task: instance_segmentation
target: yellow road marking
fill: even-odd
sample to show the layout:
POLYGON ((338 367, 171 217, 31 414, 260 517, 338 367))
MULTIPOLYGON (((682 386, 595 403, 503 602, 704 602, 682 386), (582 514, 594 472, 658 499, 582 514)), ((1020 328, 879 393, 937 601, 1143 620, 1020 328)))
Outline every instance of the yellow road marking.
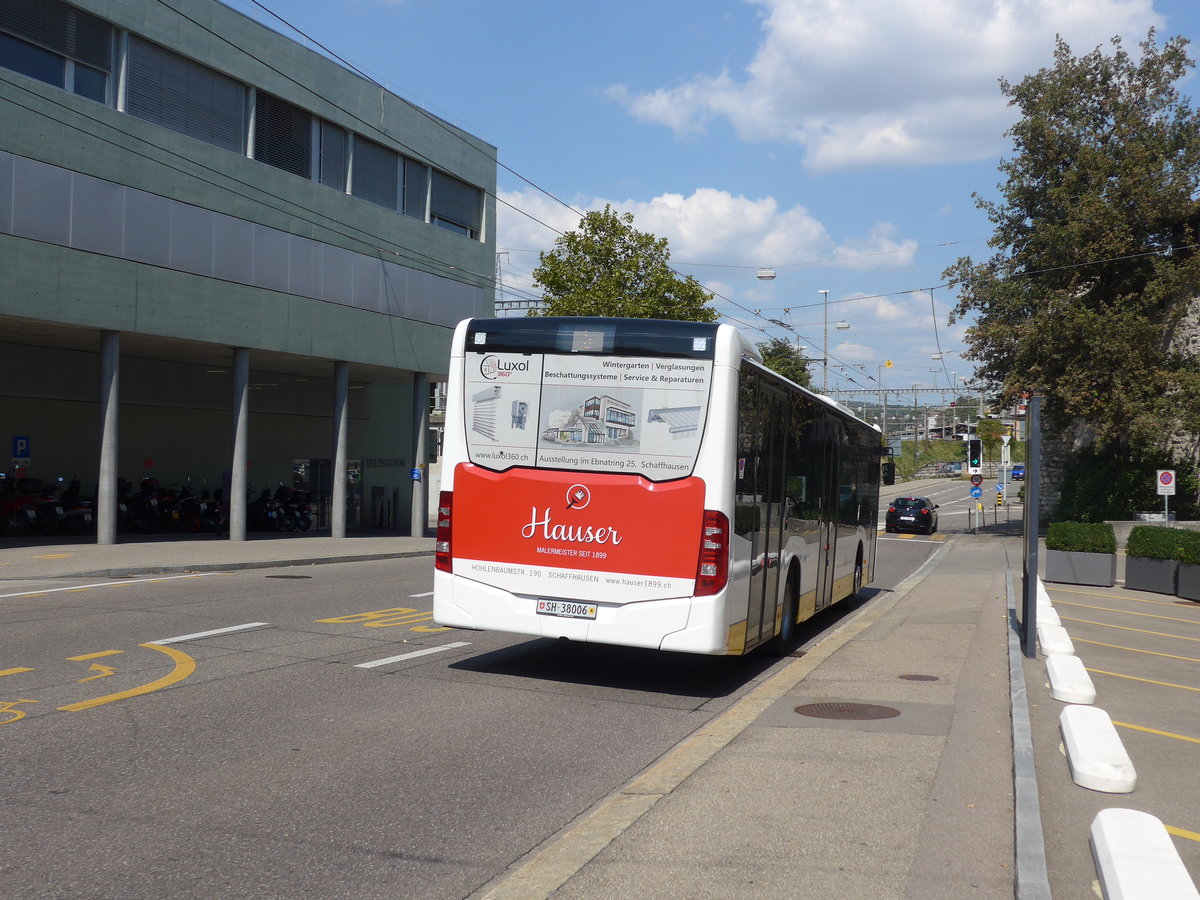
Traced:
POLYGON ((1096 674, 1103 674, 1124 679, 1164 686, 1187 690, 1191 691, 1200 692, 1200 688, 1149 679, 1091 668, 1087 668, 1087 671, 1096 674))
POLYGON ((15 674, 33 671, 33 668, 19 667, 0 670, 0 677, 15 674))
POLYGON ((108 650, 99 652, 72 657, 68 657, 67 660, 72 661, 85 661, 119 654, 125 651, 120 650, 108 650))
POLYGON ((1177 828, 1169 825, 1164 825, 1165 828, 1170 834, 1190 840, 1196 841, 1200 841, 1200 833, 1177 828))
POLYGON ((1188 624, 1200 625, 1200 620, 1196 620, 1184 618, 1151 614, 1127 610, 1108 608, 1110 607, 1102 607, 1068 601, 1059 601, 1059 605, 1065 606, 1069 605, 1082 608, 1157 619, 1187 623, 1188 624))
POLYGON ((1062 593, 1121 600, 1160 605, 1176 605, 1177 600, 1161 600, 1143 597, 1138 597, 1115 593, 1106 594, 1097 592, 1072 590, 1061 588, 1048 584, 1046 589, 1053 593, 1062 593))
POLYGON ((1189 641, 1200 642, 1200 637, 1190 637, 1146 630, 1123 626, 1115 625, 1070 617, 1062 616, 1062 620, 1094 625, 1099 627, 1130 631, 1155 636, 1160 636, 1189 641))
POLYGON ((81 679, 76 683, 84 683, 113 675, 116 671, 115 668, 106 666, 100 663, 95 663, 90 667, 90 671, 96 671, 100 673, 96 675, 81 679))
POLYGON ((1186 736, 1150 728, 1117 721, 1113 720, 1112 724, 1138 731, 1200 744, 1200 738, 1186 736))
POLYGON ((1108 643, 1076 638, 1072 638, 1073 643, 1082 643, 1122 650, 1132 652, 1191 662, 1200 663, 1200 659, 1178 655, 1127 647, 1108 643))
POLYGON ((185 679, 195 671, 196 663, 194 658, 170 646, 147 643, 139 646, 161 652, 175 660, 176 665, 172 672, 160 679, 138 687, 57 708, 62 711, 79 711, 149 693, 162 689, 185 679))
POLYGON ((68 558, 74 555, 74 553, 61 553, 59 554, 53 554, 34 556, 28 558, 31 559, 48 560, 55 559, 63 559, 68 558))

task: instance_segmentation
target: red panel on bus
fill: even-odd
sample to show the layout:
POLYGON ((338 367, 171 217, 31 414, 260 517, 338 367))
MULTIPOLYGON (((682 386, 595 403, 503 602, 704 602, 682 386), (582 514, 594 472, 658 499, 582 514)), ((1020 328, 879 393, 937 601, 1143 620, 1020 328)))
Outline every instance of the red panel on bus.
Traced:
POLYGON ((696 476, 669 482, 650 482, 639 476, 521 469, 498 473, 462 462, 456 467, 454 484, 453 555, 458 558, 573 569, 651 575, 691 579, 695 578, 706 485, 696 476))

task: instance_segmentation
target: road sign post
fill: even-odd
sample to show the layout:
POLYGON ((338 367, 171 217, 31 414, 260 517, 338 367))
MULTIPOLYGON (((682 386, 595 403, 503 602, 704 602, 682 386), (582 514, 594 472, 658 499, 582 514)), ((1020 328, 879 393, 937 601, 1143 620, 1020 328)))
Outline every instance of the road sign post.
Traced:
POLYGON ((1156 485, 1158 494, 1164 496, 1164 525, 1169 525, 1169 498, 1174 495, 1176 491, 1175 480, 1175 470, 1157 470, 1156 475, 1156 485))

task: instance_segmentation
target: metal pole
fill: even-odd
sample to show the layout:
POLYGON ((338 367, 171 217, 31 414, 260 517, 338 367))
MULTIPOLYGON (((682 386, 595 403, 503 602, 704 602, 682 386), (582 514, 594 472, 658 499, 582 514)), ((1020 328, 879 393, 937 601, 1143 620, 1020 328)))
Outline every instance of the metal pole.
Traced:
POLYGON ((426 373, 416 373, 414 377, 413 392, 413 468, 411 514, 410 519, 410 534, 414 537, 423 537, 428 523, 428 483, 425 463, 427 454, 426 443, 429 425, 429 379, 426 373))
POLYGON ((117 522, 117 474, 119 403, 119 364, 120 334, 114 331, 103 331, 101 335, 101 377, 99 397, 101 416, 100 456, 97 489, 97 544, 116 544, 117 522))
POLYGON ((334 383, 335 389, 333 469, 331 479, 332 483, 331 536, 341 538, 346 537, 348 409, 348 389, 349 363, 344 361, 336 361, 334 368, 334 383))
POLYGON ((828 347, 828 290, 822 290, 818 292, 823 296, 824 321, 823 340, 823 386, 822 393, 828 395, 827 381, 829 364, 828 347))
POLYGON ((1039 541, 1040 472, 1041 450, 1040 397, 1035 396, 1030 398, 1027 408, 1027 438, 1024 521, 1024 560, 1023 573, 1022 650, 1025 657, 1031 659, 1036 658, 1036 630, 1037 584, 1039 541))
POLYGON ((225 498, 228 512, 229 540, 234 541, 246 541, 248 458, 248 399, 249 377, 249 350, 244 348, 233 348, 232 453, 229 487, 229 496, 225 498))

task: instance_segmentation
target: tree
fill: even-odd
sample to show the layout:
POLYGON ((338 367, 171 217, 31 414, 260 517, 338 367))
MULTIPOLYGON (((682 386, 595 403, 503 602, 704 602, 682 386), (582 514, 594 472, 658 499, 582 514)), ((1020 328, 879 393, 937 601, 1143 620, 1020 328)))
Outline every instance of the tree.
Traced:
POLYGON ((1002 436, 1008 433, 1008 428, 998 419, 984 418, 979 420, 976 426, 976 435, 982 440, 986 456, 994 460, 998 459, 1002 436))
POLYGON ((758 344, 757 348, 765 365, 770 369, 801 386, 808 388, 811 384, 811 376, 807 367, 807 362, 801 353, 793 344, 782 338, 773 338, 765 342, 758 344))
POLYGON ((667 240, 634 229, 632 213, 620 214, 607 205, 604 210, 587 212, 578 229, 556 238, 554 250, 539 255, 539 264, 533 273, 534 282, 542 287, 546 303, 538 315, 614 316, 618 317, 676 319, 689 321, 714 322, 718 314, 709 304, 710 296, 695 278, 680 276, 670 268, 667 240))
POLYGON ((1014 84, 1001 80, 1001 90, 1023 115, 1010 131, 1016 155, 1001 164, 1000 201, 975 200, 996 227, 989 244, 997 252, 983 264, 963 257, 943 274, 960 292, 952 320, 977 312, 966 338, 979 375, 999 388, 1007 404, 1025 390, 1042 395, 1044 416, 1049 425, 1083 424, 1099 448, 1161 457, 1173 430, 1200 431, 1200 365, 1172 339, 1200 290, 1200 116, 1174 87, 1195 64, 1186 54, 1187 40, 1177 36, 1159 47, 1152 29, 1134 61, 1114 37, 1112 54, 1095 51, 1076 58, 1060 37, 1052 65, 1014 84))

